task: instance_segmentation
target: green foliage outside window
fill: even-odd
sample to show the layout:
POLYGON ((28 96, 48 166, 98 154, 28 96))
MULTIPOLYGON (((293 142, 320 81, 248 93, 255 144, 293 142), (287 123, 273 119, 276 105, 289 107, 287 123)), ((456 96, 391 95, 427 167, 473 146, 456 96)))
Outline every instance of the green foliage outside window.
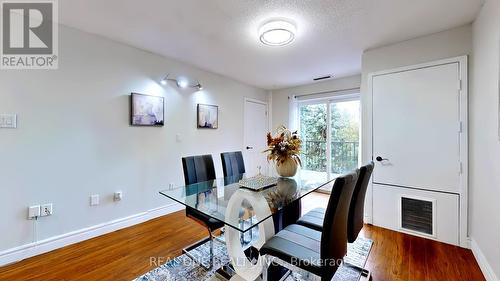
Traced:
MULTIPOLYGON (((357 167, 358 163, 359 143, 359 116, 354 116, 352 109, 359 108, 359 102, 350 102, 349 106, 351 110, 346 110, 346 104, 342 105, 335 103, 331 103, 331 157, 332 173, 343 173, 357 167)), ((303 141, 303 149, 301 157, 303 165, 303 169, 322 172, 326 171, 327 167, 326 151, 327 129, 327 104, 314 104, 299 106, 300 122, 300 134, 303 141)))

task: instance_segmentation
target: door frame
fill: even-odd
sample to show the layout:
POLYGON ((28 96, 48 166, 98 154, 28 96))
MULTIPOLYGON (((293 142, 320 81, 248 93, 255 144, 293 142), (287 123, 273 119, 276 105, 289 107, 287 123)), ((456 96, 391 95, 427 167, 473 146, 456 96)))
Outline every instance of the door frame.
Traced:
MULTIPOLYGON (((270 123, 269 125, 270 120, 269 115, 269 102, 253 98, 245 97, 244 96, 243 105, 243 123, 242 127, 243 131, 243 139, 242 150, 245 154, 247 151, 246 147, 247 137, 245 125, 245 118, 247 110, 247 102, 250 102, 260 104, 265 106, 266 110, 266 129, 269 133, 270 123)), ((263 170, 267 171, 268 175, 270 170, 268 164, 263 170)), ((262 136, 263 139, 267 136, 262 136)))
MULTIPOLYGON (((459 102, 459 122, 457 125, 457 132, 459 135, 459 143, 460 151, 459 156, 460 162, 457 169, 460 173, 459 194, 459 238, 460 246, 470 249, 470 240, 468 230, 468 131, 468 56, 458 56, 424 63, 374 72, 368 74, 368 91, 366 95, 362 95, 362 108, 365 113, 362 119, 370 121, 363 125, 362 134, 367 136, 362 138, 366 149, 362 155, 364 162, 369 161, 374 161, 373 148, 373 79, 377 76, 426 68, 449 64, 458 63, 459 73, 459 82, 457 86, 457 98, 459 102)), ((365 214, 365 218, 369 223, 373 223, 373 177, 370 181, 369 194, 369 214, 365 214)))

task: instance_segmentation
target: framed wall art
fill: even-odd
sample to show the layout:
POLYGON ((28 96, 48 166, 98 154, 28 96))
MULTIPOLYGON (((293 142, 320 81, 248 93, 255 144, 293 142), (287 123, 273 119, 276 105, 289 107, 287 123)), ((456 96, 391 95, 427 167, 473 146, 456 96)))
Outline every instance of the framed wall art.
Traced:
POLYGON ((200 128, 213 129, 217 129, 218 127, 218 106, 214 105, 198 104, 197 107, 197 127, 200 128))
POLYGON ((164 126, 164 97, 159 96, 143 95, 145 94, 132 93, 131 96, 130 124, 133 126, 164 126))

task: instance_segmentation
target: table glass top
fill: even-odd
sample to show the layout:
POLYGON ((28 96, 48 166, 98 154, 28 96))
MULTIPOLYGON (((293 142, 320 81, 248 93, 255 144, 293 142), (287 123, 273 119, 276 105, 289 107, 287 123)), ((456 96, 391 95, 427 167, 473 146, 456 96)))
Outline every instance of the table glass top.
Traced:
POLYGON ((212 218, 223 222, 227 225, 240 231, 245 232, 267 219, 288 205, 300 199, 306 195, 322 187, 332 184, 332 180, 328 180, 326 176, 318 176, 313 178, 301 176, 299 171, 295 177, 287 178, 278 178, 277 184, 259 191, 250 190, 242 187, 238 184, 240 180, 245 178, 249 175, 242 174, 175 188, 160 191, 161 194, 189 208, 193 208, 206 215, 212 218))

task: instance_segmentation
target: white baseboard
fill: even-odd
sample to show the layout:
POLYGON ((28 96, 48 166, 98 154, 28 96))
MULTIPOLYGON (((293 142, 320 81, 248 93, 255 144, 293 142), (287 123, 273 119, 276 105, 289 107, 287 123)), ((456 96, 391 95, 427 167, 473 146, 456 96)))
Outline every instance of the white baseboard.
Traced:
POLYGON ((463 239, 461 237, 460 241, 460 245, 459 246, 463 248, 470 249, 471 249, 471 238, 469 237, 467 237, 463 239))
POLYGON ((472 251, 486 280, 489 281, 499 281, 498 277, 495 274, 491 266, 488 262, 486 258, 481 250, 475 240, 471 238, 470 242, 472 251))
POLYGON ((13 248, 0 252, 0 266, 6 265, 12 263, 34 256, 89 239, 131 226, 177 211, 181 210, 185 207, 177 203, 172 204, 149 210, 141 213, 107 222, 56 236, 32 243, 27 244, 13 248))

